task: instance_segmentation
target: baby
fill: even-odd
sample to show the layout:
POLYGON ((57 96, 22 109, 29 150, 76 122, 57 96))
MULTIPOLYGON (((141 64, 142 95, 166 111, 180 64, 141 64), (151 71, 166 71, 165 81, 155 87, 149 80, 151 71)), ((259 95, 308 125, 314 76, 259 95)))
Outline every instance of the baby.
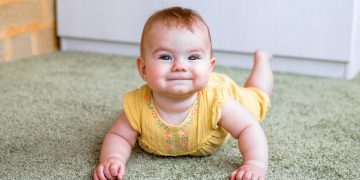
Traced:
POLYGON ((269 61, 271 57, 270 53, 263 51, 256 51, 254 55, 254 65, 244 87, 239 87, 226 75, 212 72, 216 64, 216 60, 212 52, 212 45, 208 27, 200 15, 189 9, 178 7, 173 7, 156 12, 148 19, 143 30, 141 42, 141 54, 136 61, 139 74, 146 83, 145 85, 124 95, 123 104, 123 109, 118 119, 104 139, 100 157, 100 163, 94 171, 93 179, 123 179, 125 172, 125 165, 137 140, 140 147, 150 153, 162 156, 204 156, 211 155, 221 147, 229 135, 237 139, 240 151, 243 157, 243 164, 230 175, 230 179, 265 179, 268 167, 268 149, 266 137, 258 121, 264 118, 270 103, 269 99, 273 86, 273 77, 269 61))

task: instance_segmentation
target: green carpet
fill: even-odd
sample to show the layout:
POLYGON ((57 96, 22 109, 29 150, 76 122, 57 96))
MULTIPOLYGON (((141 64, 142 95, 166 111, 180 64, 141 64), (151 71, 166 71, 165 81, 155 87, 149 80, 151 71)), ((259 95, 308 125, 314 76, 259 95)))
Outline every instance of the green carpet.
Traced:
MULTIPOLYGON (((88 53, 65 52, 40 56, 0 65, 0 179, 91 179, 92 170, 96 167, 103 138, 113 123, 121 108, 122 95, 143 83, 137 74, 134 58, 88 53)), ((276 82, 272 100, 272 107, 265 121, 262 125, 268 138, 270 153, 270 159, 268 179, 360 179, 360 75, 349 81, 275 73, 276 82)), ((135 147, 126 169, 126 179, 227 179, 228 175, 240 165, 241 161, 236 142, 231 139, 220 151, 210 157, 184 157, 174 158, 153 156, 135 147)), ((226 73, 241 85, 250 71, 233 68, 217 67, 216 71, 226 73)))

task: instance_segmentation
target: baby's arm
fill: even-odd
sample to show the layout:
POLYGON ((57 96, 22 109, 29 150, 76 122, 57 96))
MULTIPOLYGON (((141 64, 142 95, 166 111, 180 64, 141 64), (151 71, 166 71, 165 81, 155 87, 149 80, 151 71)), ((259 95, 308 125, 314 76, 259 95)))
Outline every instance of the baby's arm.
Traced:
POLYGON ((230 175, 232 179, 259 179, 263 180, 266 176, 268 165, 268 147, 266 137, 264 132, 262 128, 254 117, 243 107, 231 97, 228 97, 223 109, 220 122, 220 125, 230 133, 233 137, 238 139, 238 143, 240 151, 243 157, 243 164, 236 170, 230 175))
POLYGON ((93 177, 95 180, 100 179, 100 180, 107 179, 122 179, 125 173, 125 165, 131 153, 132 147, 135 145, 138 134, 131 126, 124 112, 122 111, 118 119, 114 125, 108 133, 105 138, 102 146, 100 158, 100 163, 94 171, 93 177))

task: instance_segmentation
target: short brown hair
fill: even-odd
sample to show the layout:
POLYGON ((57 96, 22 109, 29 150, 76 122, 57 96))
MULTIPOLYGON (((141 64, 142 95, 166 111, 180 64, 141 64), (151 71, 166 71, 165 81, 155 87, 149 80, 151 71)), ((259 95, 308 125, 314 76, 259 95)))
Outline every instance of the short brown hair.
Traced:
POLYGON ((150 31, 152 27, 155 23, 160 22, 164 24, 169 27, 176 26, 174 27, 186 28, 193 33, 194 29, 194 25, 204 25, 207 30, 210 42, 211 52, 211 56, 213 55, 211 42, 211 38, 209 29, 207 25, 201 16, 195 11, 187 8, 177 7, 171 7, 156 12, 149 17, 144 26, 142 34, 141 39, 140 49, 141 57, 143 57, 144 51, 144 47, 145 35, 150 31))

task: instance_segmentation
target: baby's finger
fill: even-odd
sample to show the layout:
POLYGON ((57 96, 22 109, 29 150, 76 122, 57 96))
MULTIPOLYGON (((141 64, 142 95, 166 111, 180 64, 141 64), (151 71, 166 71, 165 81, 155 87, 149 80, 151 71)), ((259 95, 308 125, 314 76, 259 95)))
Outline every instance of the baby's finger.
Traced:
POLYGON ((103 171, 104 171, 104 167, 105 166, 101 165, 97 167, 99 168, 96 169, 96 172, 98 179, 102 180, 106 180, 106 178, 103 171))
POLYGON ((93 175, 93 179, 96 180, 100 180, 96 172, 96 170, 94 170, 93 175))
POLYGON ((252 171, 246 171, 243 176, 243 180, 251 180, 251 179, 253 175, 252 171))
POLYGON ((118 177, 116 177, 120 180, 122 180, 125 174, 125 166, 124 165, 120 167, 118 177))
POLYGON ((110 173, 112 177, 116 177, 118 174, 119 170, 121 166, 121 164, 116 162, 112 162, 114 163, 111 163, 110 168, 110 173))
POLYGON ((236 180, 242 180, 245 172, 244 170, 239 170, 241 171, 238 171, 235 177, 236 180))
POLYGON ((106 163, 104 169, 104 173, 106 177, 106 178, 111 180, 114 179, 110 172, 110 167, 111 163, 106 163))
POLYGON ((259 176, 254 174, 253 173, 251 180, 259 180, 259 176))
POLYGON ((238 170, 234 171, 230 174, 230 180, 235 180, 236 175, 237 171, 238 170))
POLYGON ((264 176, 259 176, 258 180, 265 180, 266 175, 264 176))

